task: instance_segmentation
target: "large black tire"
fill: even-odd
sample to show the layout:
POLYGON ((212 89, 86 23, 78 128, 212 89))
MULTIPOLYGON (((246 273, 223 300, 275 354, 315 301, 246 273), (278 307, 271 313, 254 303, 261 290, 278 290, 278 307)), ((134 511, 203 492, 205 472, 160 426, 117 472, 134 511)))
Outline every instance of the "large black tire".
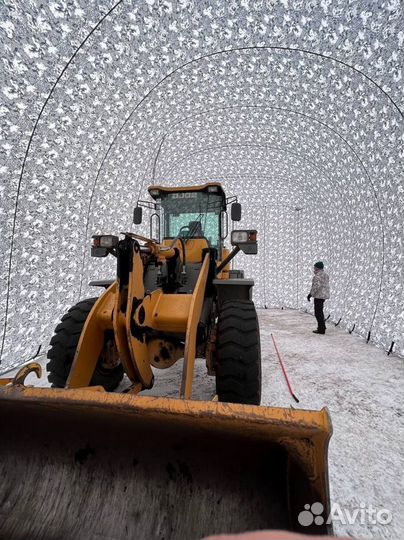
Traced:
POLYGON ((248 300, 230 300, 223 303, 218 314, 216 349, 216 390, 219 401, 226 402, 259 405, 261 400, 261 357, 259 328, 257 314, 253 302, 248 300))
MULTIPOLYGON (((91 298, 79 302, 74 306, 62 317, 61 321, 55 329, 55 333, 50 342, 50 348, 47 355, 49 362, 47 363, 48 379, 53 387, 64 387, 66 383, 72 364, 82 330, 87 317, 98 298, 91 298)), ((122 380, 124 372, 121 364, 111 367, 106 367, 104 358, 99 358, 90 386, 100 385, 109 391, 114 390, 122 380)), ((109 344, 113 343, 113 332, 110 336, 106 335, 103 354, 109 344)))

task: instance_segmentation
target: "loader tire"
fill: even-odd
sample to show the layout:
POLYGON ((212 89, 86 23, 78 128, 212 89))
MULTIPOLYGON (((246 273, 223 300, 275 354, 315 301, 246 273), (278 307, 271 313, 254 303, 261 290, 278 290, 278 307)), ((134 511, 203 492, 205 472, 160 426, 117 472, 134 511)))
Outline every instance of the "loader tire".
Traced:
POLYGON ((225 402, 260 405, 261 397, 261 358, 259 328, 256 310, 253 302, 248 300, 230 300, 223 303, 218 314, 216 348, 216 390, 219 401, 225 402))
MULTIPOLYGON (((49 361, 47 364, 48 378, 53 387, 64 387, 66 383, 72 364, 82 330, 88 315, 98 298, 91 298, 79 302, 74 306, 62 317, 61 321, 55 330, 55 333, 50 342, 51 347, 48 352, 47 357, 49 361)), ((100 357, 90 384, 91 386, 100 385, 109 391, 114 390, 122 380, 124 372, 121 364, 111 368, 106 368, 102 358, 100 357)), ((114 340, 112 331, 110 339, 114 340)), ((106 342, 109 341, 107 337, 106 342)))

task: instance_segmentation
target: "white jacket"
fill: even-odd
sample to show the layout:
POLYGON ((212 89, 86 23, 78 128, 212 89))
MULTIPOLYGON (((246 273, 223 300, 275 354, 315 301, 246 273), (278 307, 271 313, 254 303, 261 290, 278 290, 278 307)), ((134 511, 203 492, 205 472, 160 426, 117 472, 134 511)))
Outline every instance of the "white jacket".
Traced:
POLYGON ((321 269, 313 275, 312 286, 310 292, 311 296, 316 299, 329 299, 330 295, 329 276, 324 270, 321 269))

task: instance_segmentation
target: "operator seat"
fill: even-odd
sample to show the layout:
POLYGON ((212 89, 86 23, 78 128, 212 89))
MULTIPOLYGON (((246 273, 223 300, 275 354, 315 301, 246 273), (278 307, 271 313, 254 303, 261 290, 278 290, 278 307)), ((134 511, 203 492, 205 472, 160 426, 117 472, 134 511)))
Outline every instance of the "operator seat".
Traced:
POLYGON ((189 231, 189 237, 192 238, 204 238, 204 233, 202 229, 202 226, 200 221, 190 221, 188 225, 189 231))
POLYGON ((201 263, 203 259, 203 249, 210 248, 210 244, 208 240, 204 235, 204 232, 200 221, 190 221, 188 225, 188 239, 186 240, 187 250, 187 261, 190 263, 201 263))

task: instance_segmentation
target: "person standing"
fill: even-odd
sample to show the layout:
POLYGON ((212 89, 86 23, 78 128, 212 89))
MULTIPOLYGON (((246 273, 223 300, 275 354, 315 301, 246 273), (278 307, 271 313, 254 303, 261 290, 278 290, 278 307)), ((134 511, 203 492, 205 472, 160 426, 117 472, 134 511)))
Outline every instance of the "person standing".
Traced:
POLYGON ((314 264, 314 274, 312 282, 312 286, 310 292, 307 296, 308 302, 313 296, 314 300, 314 311, 318 326, 316 330, 313 330, 313 333, 320 334, 325 334, 326 329, 323 309, 325 300, 330 298, 329 276, 324 270, 324 265, 322 261, 319 261, 314 264))

